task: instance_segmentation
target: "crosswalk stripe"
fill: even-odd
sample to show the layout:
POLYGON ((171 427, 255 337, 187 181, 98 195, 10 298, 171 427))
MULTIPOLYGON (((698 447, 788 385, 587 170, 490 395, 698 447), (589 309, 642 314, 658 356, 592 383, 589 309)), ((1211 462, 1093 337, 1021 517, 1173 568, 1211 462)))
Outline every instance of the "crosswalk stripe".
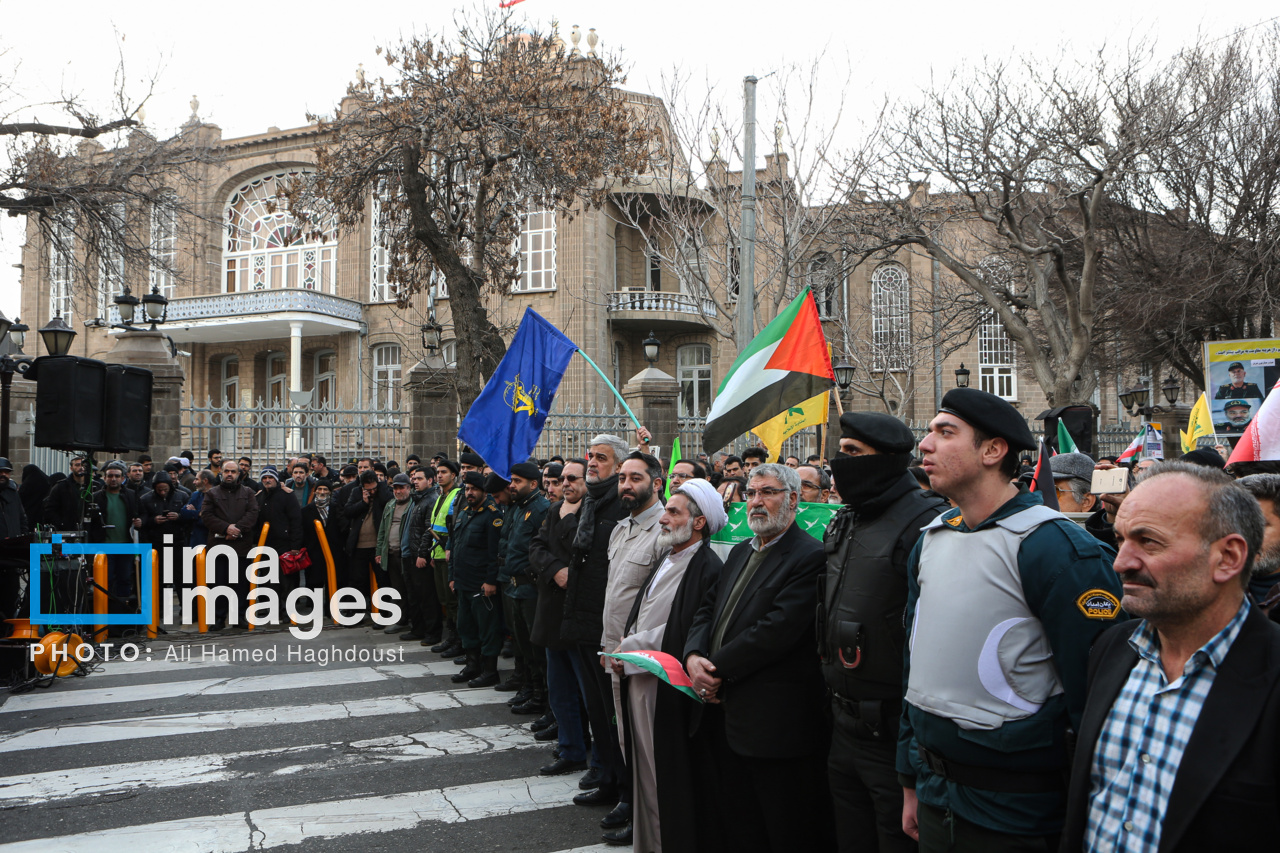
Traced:
POLYGON ((451 692, 429 692, 337 702, 137 717, 21 730, 0 735, 0 753, 43 748, 204 733, 329 720, 433 711, 462 707, 506 703, 507 695, 487 689, 451 692))
POLYGON ((124 792, 139 788, 150 790, 239 780, 261 775, 280 776, 366 765, 383 766, 387 762, 419 761, 433 758, 545 747, 518 725, 498 725, 455 730, 422 732, 349 742, 334 742, 273 749, 211 754, 44 772, 0 779, 0 807, 23 806, 124 792), (306 760, 290 764, 290 756, 306 756, 306 760))
POLYGON ((403 679, 454 674, 460 669, 450 661, 425 664, 395 664, 373 667, 350 667, 221 679, 216 678, 168 681, 135 685, 123 685, 104 688, 83 687, 71 693, 47 691, 13 696, 0 707, 0 714, 65 707, 71 694, 76 704, 93 705, 202 696, 227 695, 263 691, 296 690, 376 682, 397 678, 403 679))
POLYGON ((0 845, 0 853, 135 853, 139 850, 197 850, 209 853, 239 853, 245 849, 264 850, 319 839, 413 829, 429 822, 451 824, 564 806, 578 789, 574 778, 537 776, 378 796, 374 796, 188 818, 0 845))

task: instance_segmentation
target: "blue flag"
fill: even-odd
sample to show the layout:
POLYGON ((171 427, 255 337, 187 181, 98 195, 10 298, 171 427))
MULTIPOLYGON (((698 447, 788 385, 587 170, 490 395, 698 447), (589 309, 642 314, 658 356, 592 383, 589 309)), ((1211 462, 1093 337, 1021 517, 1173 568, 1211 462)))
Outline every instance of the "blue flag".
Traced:
POLYGON ((561 332, 531 308, 527 308, 519 328, 496 372, 490 379, 463 419, 458 435, 501 477, 510 480, 511 466, 528 458, 537 444, 558 387, 577 346, 561 332))

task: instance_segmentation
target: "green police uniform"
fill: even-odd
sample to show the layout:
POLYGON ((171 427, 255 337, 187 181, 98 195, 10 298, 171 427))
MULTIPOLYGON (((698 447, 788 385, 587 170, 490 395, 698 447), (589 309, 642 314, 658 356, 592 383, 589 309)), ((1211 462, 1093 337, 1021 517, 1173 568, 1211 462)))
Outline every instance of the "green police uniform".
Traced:
POLYGON ((1077 730, 1085 701, 1087 660, 1094 637, 1124 617, 1120 609, 1121 586, 1112 566, 1114 552, 1061 515, 1043 506, 1038 496, 1022 491, 972 530, 956 508, 926 526, 909 562, 903 714, 899 736, 897 768, 903 787, 915 788, 919 802, 1006 836, 1051 836, 1062 830, 1065 806, 1065 775, 1070 763, 1068 730, 1077 730))
POLYGON ((503 526, 502 514, 492 497, 486 495, 478 507, 457 507, 450 537, 450 575, 458 600, 458 631, 464 650, 470 653, 478 653, 486 657, 496 656, 501 650, 501 638, 498 632, 500 598, 481 594, 483 584, 497 585, 498 548, 503 526))

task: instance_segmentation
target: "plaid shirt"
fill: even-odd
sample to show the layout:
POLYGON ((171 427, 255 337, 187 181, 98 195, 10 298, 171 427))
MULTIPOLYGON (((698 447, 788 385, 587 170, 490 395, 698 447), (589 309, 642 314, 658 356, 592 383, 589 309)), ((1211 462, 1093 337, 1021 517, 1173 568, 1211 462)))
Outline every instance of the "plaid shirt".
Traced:
POLYGON ((1251 606, 1247 596, 1230 622, 1186 661, 1181 677, 1168 684, 1161 664, 1159 640, 1153 627, 1144 620, 1127 641, 1140 656, 1102 726, 1091 765, 1091 790, 1085 839, 1087 851, 1157 851, 1163 821, 1181 759, 1220 666, 1239 633, 1251 606))

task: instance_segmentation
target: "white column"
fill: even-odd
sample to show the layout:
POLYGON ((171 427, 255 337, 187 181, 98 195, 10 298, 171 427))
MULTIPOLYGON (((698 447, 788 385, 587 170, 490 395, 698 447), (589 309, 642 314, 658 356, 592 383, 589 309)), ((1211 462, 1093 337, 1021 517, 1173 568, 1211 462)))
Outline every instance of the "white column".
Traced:
MULTIPOLYGON (((290 408, 296 408, 292 398, 292 393, 301 391, 302 359, 302 332, 303 322, 294 320, 290 325, 290 359, 289 372, 290 408)), ((290 438, 289 442, 290 452, 295 454, 302 452, 301 442, 300 416, 295 413, 291 418, 293 425, 290 430, 290 438)))

